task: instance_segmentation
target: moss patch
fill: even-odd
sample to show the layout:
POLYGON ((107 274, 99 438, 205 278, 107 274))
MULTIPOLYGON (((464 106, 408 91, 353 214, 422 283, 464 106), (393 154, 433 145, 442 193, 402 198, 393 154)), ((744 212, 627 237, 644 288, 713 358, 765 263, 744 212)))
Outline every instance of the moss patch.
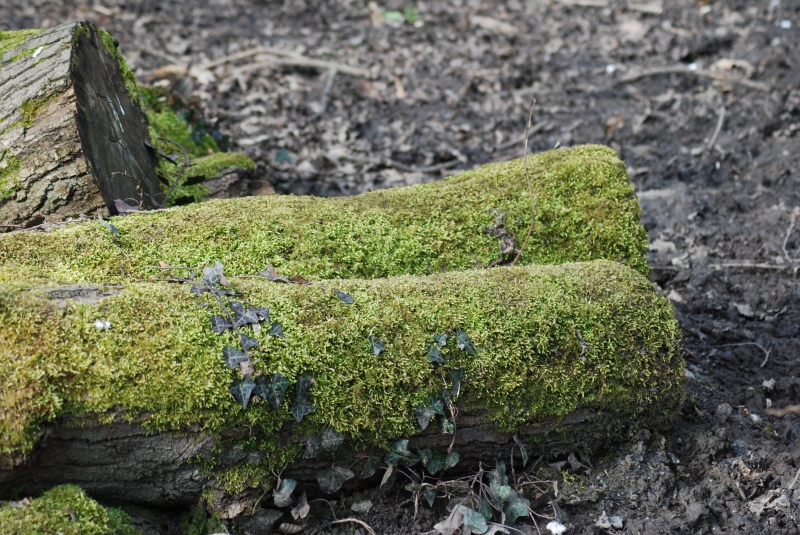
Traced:
MULTIPOLYGON (((138 103, 138 89, 135 76, 127 64, 118 47, 116 40, 105 30, 98 28, 98 33, 103 44, 107 51, 118 63, 122 77, 124 81, 125 87, 133 103, 138 103)), ((78 30, 76 28, 76 36, 78 30)))
POLYGON ((50 102, 58 98, 59 94, 54 94, 43 97, 32 99, 23 102, 20 108, 20 112, 22 116, 22 126, 27 129, 32 126, 37 114, 50 102))
MULTIPOLYGON (((485 228, 495 223, 494 209, 505 213, 506 229, 517 237, 518 246, 523 241, 530 219, 530 203, 521 160, 480 167, 440 182, 373 192, 349 198, 270 196, 216 200, 160 212, 112 219, 120 233, 115 246, 107 229, 92 221, 44 233, 13 233, 0 235, 0 265, 17 264, 68 282, 113 282, 123 280, 120 267, 132 278, 147 278, 158 274, 151 267, 163 261, 172 266, 200 266, 222 261, 230 275, 253 275, 272 262, 284 275, 301 275, 310 279, 333 278, 374 278, 407 274, 425 274, 484 266, 499 257, 498 239, 487 235, 485 228)), ((554 264, 603 258, 622 262, 646 274, 646 234, 639 222, 640 210, 622 162, 605 146, 585 146, 548 152, 528 158, 537 208, 535 229, 521 259, 521 264, 554 264)))
POLYGON ((65 485, 51 489, 38 498, 29 500, 29 504, 17 509, 8 505, 0 506, 0 532, 6 535, 38 535, 47 534, 74 535, 137 535, 139 531, 130 526, 130 517, 125 513, 116 509, 106 509, 87 496, 83 490, 73 485, 65 485))
POLYGON ((14 196, 19 187, 17 181, 17 176, 21 167, 22 161, 8 151, 5 151, 0 158, 0 202, 4 201, 14 196))
MULTIPOLYGON (((427 359, 427 348, 435 334, 459 327, 468 333, 479 353, 476 358, 456 349, 452 338, 445 352, 449 367, 466 370, 465 395, 459 403, 487 407, 489 420, 507 431, 546 417, 558 417, 583 406, 625 414, 646 424, 670 419, 681 395, 682 362, 679 352, 680 331, 670 302, 655 292, 646 277, 618 263, 599 261, 590 263, 508 268, 375 280, 344 280, 327 283, 353 296, 356 305, 347 305, 319 286, 283 285, 245 278, 236 285, 248 303, 270 307, 271 320, 282 323, 285 339, 257 334, 264 351, 255 369, 268 375, 279 371, 294 382, 302 373, 311 373, 317 382, 310 392, 317 410, 303 421, 303 429, 332 426, 358 444, 378 444, 416 432, 413 410, 441 388, 441 378, 427 359), (367 338, 370 331, 386 345, 386 353, 373 357, 367 338), (584 355, 574 329, 579 329, 588 346, 584 355)), ((258 400, 245 412, 226 390, 236 374, 223 365, 222 347, 235 343, 232 334, 215 335, 209 326, 213 308, 200 307, 187 286, 158 283, 128 283, 123 291, 96 304, 70 303, 61 310, 29 287, 53 283, 44 277, 27 277, 24 271, 7 264, 0 268, 0 378, 2 385, 1 452, 30 452, 41 424, 66 413, 114 418, 114 410, 155 430, 177 429, 194 422, 213 432, 240 425, 251 426, 269 436, 292 420, 286 403, 279 413, 258 400), (99 331, 93 324, 98 319, 111 321, 111 328, 99 331)))
POLYGON ((4 31, 0 30, 0 61, 5 53, 18 47, 29 38, 40 33, 45 30, 39 29, 24 29, 26 30, 8 31, 4 31))

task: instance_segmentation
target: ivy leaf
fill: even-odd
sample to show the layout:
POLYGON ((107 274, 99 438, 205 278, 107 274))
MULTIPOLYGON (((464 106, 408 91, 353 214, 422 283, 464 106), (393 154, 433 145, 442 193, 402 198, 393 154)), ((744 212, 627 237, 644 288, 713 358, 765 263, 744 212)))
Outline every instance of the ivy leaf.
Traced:
POLYGON ((513 525, 519 517, 527 517, 529 514, 530 501, 514 491, 512 495, 508 500, 507 504, 503 511, 506 519, 505 522, 508 525, 513 525))
POLYGON ((286 392, 290 385, 290 381, 277 371, 270 381, 264 375, 256 379, 257 386, 254 393, 267 401, 275 410, 279 410, 282 404, 286 392))
POLYGON ((270 262, 266 270, 259 272, 260 275, 262 275, 271 281, 276 282, 290 283, 289 279, 279 276, 271 262, 270 262))
POLYGON ((242 404, 243 409, 247 408, 251 395, 256 386, 251 377, 246 377, 240 381, 234 381, 229 388, 229 390, 234 397, 238 401, 242 404))
POLYGON ((370 456, 365 463, 362 469, 360 476, 361 479, 366 479, 374 475, 380 463, 380 458, 374 456, 370 456))
POLYGON ((233 324, 229 322, 226 318, 218 315, 214 315, 211 317, 212 329, 216 334, 221 334, 228 329, 233 328, 233 324))
POLYGON ((340 489, 344 482, 354 477, 354 473, 348 469, 340 467, 333 467, 322 471, 317 474, 317 480, 324 493, 331 494, 340 489))
POLYGON ((422 430, 425 430, 428 426, 432 417, 435 415, 444 415, 444 405, 442 399, 432 397, 426 405, 420 404, 415 411, 415 415, 422 430))
POLYGON ((446 418, 441 418, 441 432, 444 434, 453 434, 455 429, 454 423, 450 420, 446 418))
POLYGON ((259 322, 258 316, 252 308, 248 310, 243 306, 241 302, 235 301, 230 301, 229 306, 234 313, 234 326, 238 328, 246 324, 258 324, 259 322))
POLYGON ((378 356, 386 350, 385 345, 381 341, 374 337, 370 335, 368 339, 371 345, 371 351, 374 356, 378 356))
POLYGON ((311 401, 308 396, 308 391, 314 383, 314 380, 311 376, 306 375, 299 377, 296 387, 296 395, 295 404, 291 409, 292 414, 296 421, 299 422, 303 419, 303 417, 314 412, 315 410, 311 401))
POLYGON ((423 491, 422 494, 425 499, 428 503, 430 507, 433 507, 434 501, 436 497, 436 491, 434 487, 426 486, 423 491))
POLYGON ((429 362, 433 363, 437 362, 439 363, 446 364, 446 360, 444 359, 443 355, 439 349, 434 345, 430 345, 428 348, 428 352, 427 354, 429 362))
POLYGON ((445 456, 443 453, 433 451, 426 448, 419 452, 421 461, 430 474, 433 475, 442 470, 445 470, 457 464, 459 460, 459 455, 455 452, 451 452, 445 456))
POLYGON ((282 479, 279 487, 274 491, 273 496, 274 503, 276 507, 285 507, 291 504, 291 495, 297 484, 297 481, 292 479, 282 479))
POLYGON ((285 339, 283 333, 283 329, 282 325, 278 322, 273 322, 270 329, 269 334, 269 335, 277 337, 283 339, 285 339))
POLYGON ((408 450, 408 439, 402 439, 394 442, 390 452, 385 456, 384 461, 391 466, 401 465, 400 464, 408 466, 415 464, 419 459, 408 450))
POLYGON ((193 285, 190 290, 193 295, 198 296, 199 296, 207 290, 203 288, 202 287, 197 285, 193 285))
POLYGON ((321 443, 322 449, 326 452, 331 453, 335 452, 345 439, 345 435, 337 432, 331 428, 327 428, 322 432, 321 439, 321 443))
POLYGON ((527 450, 520 438, 519 439, 518 433, 513 434, 513 439, 518 446, 520 450, 522 456, 523 464, 523 468, 527 464, 528 460, 528 455, 527 450))
POLYGON ((245 350, 248 350, 260 346, 259 342, 255 339, 250 337, 243 334, 239 334, 240 343, 245 350))
POLYGON ((249 356, 245 353, 236 349, 230 345, 226 345, 223 349, 223 354, 225 361, 226 366, 233 370, 235 368, 241 363, 249 360, 249 356))
POLYGON ((495 469, 487 473, 490 485, 490 489, 496 494, 498 494, 500 488, 504 486, 508 486, 508 481, 505 464, 502 460, 498 460, 495 469))
POLYGON ((202 280, 203 284, 210 286, 219 285, 221 279, 224 265, 218 261, 212 266, 208 266, 204 267, 202 280))
POLYGON ((263 308, 250 307, 250 312, 253 312, 265 322, 269 322, 269 307, 263 308))
POLYGON ((459 349, 467 351, 471 356, 477 356, 475 349, 470 339, 464 331, 460 329, 456 329, 455 333, 457 341, 457 345, 459 349))
POLYGON ((487 521, 491 520, 493 513, 492 507, 490 502, 485 498, 481 498, 480 512, 484 517, 487 521))
POLYGON ((482 534, 488 530, 488 525, 484 516, 480 513, 461 504, 459 504, 453 509, 463 515, 462 526, 468 528, 461 531, 465 532, 470 531, 471 533, 482 534))
POLYGON ((332 289, 332 292, 342 301, 347 304, 353 304, 354 300, 351 296, 337 289, 332 289))
POLYGON ((461 392, 461 383, 465 381, 465 371, 462 369, 458 369, 454 370, 449 370, 448 373, 450 377, 451 382, 451 386, 450 391, 453 398, 457 398, 461 392))
POLYGON ((435 335, 434 335, 433 339, 440 347, 444 347, 446 344, 448 336, 447 333, 443 333, 435 335))

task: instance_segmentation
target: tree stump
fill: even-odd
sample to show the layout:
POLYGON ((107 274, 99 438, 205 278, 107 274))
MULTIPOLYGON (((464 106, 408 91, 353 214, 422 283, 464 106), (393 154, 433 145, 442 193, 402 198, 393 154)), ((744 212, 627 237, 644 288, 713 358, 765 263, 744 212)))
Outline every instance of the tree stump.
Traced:
POLYGON ((158 206, 163 196, 155 172, 155 155, 145 144, 149 139, 146 119, 139 106, 134 76, 125 64, 112 37, 89 22, 77 22, 44 31, 3 32, 0 42, 0 211, 0 225, 29 226, 46 221, 51 222, 81 215, 107 215, 116 213, 113 200, 120 199, 145 207, 158 206))

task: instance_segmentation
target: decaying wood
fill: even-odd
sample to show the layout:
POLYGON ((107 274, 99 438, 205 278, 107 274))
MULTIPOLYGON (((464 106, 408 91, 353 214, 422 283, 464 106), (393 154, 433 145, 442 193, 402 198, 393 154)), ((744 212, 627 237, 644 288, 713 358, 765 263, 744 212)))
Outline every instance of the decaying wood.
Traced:
POLYGON ((130 203, 152 208, 162 200, 155 172, 155 155, 144 145, 149 136, 145 116, 127 92, 119 63, 103 43, 97 28, 90 23, 80 22, 63 25, 32 36, 0 57, 0 225, 35 224, 44 221, 53 222, 80 215, 106 215, 114 213, 114 199, 126 199, 130 203))

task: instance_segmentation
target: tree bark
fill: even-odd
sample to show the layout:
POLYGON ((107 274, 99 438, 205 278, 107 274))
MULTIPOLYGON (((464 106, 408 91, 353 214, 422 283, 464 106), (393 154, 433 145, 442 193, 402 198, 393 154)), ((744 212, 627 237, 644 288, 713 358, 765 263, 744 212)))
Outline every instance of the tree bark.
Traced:
POLYGON ((129 203, 151 208, 160 202, 161 191, 155 173, 155 156, 145 145, 148 135, 145 116, 127 89, 122 69, 126 69, 116 49, 109 50, 110 37, 104 38, 92 23, 80 22, 63 25, 34 35, 3 54, 0 66, 0 225, 31 225, 45 221, 52 222, 80 215, 107 215, 116 213, 113 200, 124 199, 129 203))

